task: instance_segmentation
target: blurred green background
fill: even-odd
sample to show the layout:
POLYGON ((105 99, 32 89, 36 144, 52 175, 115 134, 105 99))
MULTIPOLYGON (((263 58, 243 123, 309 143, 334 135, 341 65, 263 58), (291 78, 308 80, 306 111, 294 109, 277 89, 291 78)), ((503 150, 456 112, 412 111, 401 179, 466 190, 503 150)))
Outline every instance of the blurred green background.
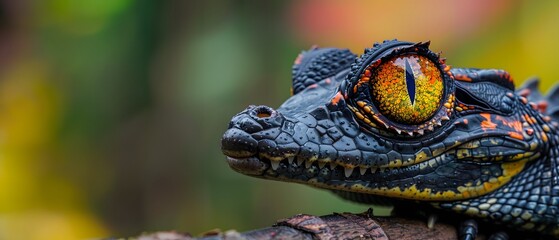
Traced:
POLYGON ((432 49, 443 53, 450 65, 465 67, 502 68, 510 71, 517 84, 535 74, 542 78, 542 89, 548 89, 558 78, 559 1, 449 1, 443 0, 399 1, 223 1, 65 0, 23 1, 1 0, 0 6, 0 239, 72 239, 136 235, 145 231, 174 230, 198 233, 215 228, 245 230, 272 225, 275 220, 299 213, 322 214, 347 211, 362 212, 368 207, 345 202, 325 191, 299 185, 253 179, 236 173, 228 168, 220 151, 220 138, 232 116, 250 104, 265 104, 276 108, 289 96, 291 64, 299 52, 313 45, 347 48, 359 53, 374 42, 394 38, 413 41, 432 40, 432 49))

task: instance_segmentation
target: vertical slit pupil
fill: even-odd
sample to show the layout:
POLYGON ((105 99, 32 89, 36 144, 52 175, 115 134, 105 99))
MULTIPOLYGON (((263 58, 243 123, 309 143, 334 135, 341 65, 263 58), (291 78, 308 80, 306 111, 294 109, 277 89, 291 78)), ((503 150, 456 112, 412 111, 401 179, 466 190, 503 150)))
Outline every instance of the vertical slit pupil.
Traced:
POLYGON ((405 69, 406 75, 405 73, 407 91, 409 95, 409 97, 411 101, 411 105, 413 105, 415 100, 415 87, 416 89, 415 82, 415 78, 413 74, 413 71, 409 63, 408 59, 405 59, 405 69))

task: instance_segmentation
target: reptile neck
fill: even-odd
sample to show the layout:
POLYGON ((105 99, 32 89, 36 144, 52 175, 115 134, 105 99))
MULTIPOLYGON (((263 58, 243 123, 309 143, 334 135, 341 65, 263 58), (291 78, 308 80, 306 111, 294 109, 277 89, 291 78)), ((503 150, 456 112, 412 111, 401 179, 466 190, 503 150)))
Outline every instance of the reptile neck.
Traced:
POLYGON ((559 135, 559 129, 555 120, 543 116, 538 112, 529 107, 523 110, 523 116, 533 119, 531 126, 534 131, 534 137, 538 138, 543 147, 540 157, 526 164, 525 169, 508 183, 501 188, 489 194, 479 197, 462 201, 434 203, 435 207, 452 210, 472 217, 504 225, 515 229, 533 231, 535 230, 552 236, 559 237, 559 220, 557 216, 559 209, 559 135))

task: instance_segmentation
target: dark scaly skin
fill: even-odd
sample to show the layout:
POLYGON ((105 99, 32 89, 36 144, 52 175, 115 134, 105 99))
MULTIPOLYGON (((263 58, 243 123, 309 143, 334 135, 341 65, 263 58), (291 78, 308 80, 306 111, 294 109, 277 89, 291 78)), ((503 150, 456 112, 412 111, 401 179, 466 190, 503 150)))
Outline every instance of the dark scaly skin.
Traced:
POLYGON ((551 237, 559 238, 559 144, 558 128, 555 116, 559 116, 556 106, 546 104, 559 102, 559 91, 555 91, 546 99, 534 89, 535 82, 516 92, 509 74, 502 70, 450 68, 435 54, 428 50, 428 43, 410 43, 393 40, 378 44, 357 58, 347 50, 335 49, 312 49, 303 53, 296 59, 293 74, 293 96, 277 109, 264 106, 250 106, 232 119, 222 141, 222 150, 233 170, 255 177, 298 183, 329 189, 344 198, 365 203, 393 202, 422 205, 426 203, 435 208, 469 218, 479 219, 515 230, 540 234, 551 237), (378 111, 371 98, 370 86, 363 79, 369 66, 381 64, 392 57, 403 53, 418 54, 436 62, 444 81, 444 95, 431 119, 419 124, 407 124, 391 120, 378 111), (371 107, 365 112, 363 104, 371 107))

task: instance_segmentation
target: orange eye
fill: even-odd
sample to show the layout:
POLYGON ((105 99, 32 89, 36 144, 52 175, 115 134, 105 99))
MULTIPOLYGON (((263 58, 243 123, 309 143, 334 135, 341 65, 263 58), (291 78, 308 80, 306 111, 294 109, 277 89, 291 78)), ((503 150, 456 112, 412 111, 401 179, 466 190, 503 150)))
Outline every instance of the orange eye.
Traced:
POLYGON ((381 64, 373 70, 370 80, 372 99, 375 105, 384 116, 395 122, 406 124, 419 124, 428 120, 437 112, 444 94, 443 83, 443 79, 441 73, 435 64, 427 58, 419 55, 410 54, 395 57, 381 64))

